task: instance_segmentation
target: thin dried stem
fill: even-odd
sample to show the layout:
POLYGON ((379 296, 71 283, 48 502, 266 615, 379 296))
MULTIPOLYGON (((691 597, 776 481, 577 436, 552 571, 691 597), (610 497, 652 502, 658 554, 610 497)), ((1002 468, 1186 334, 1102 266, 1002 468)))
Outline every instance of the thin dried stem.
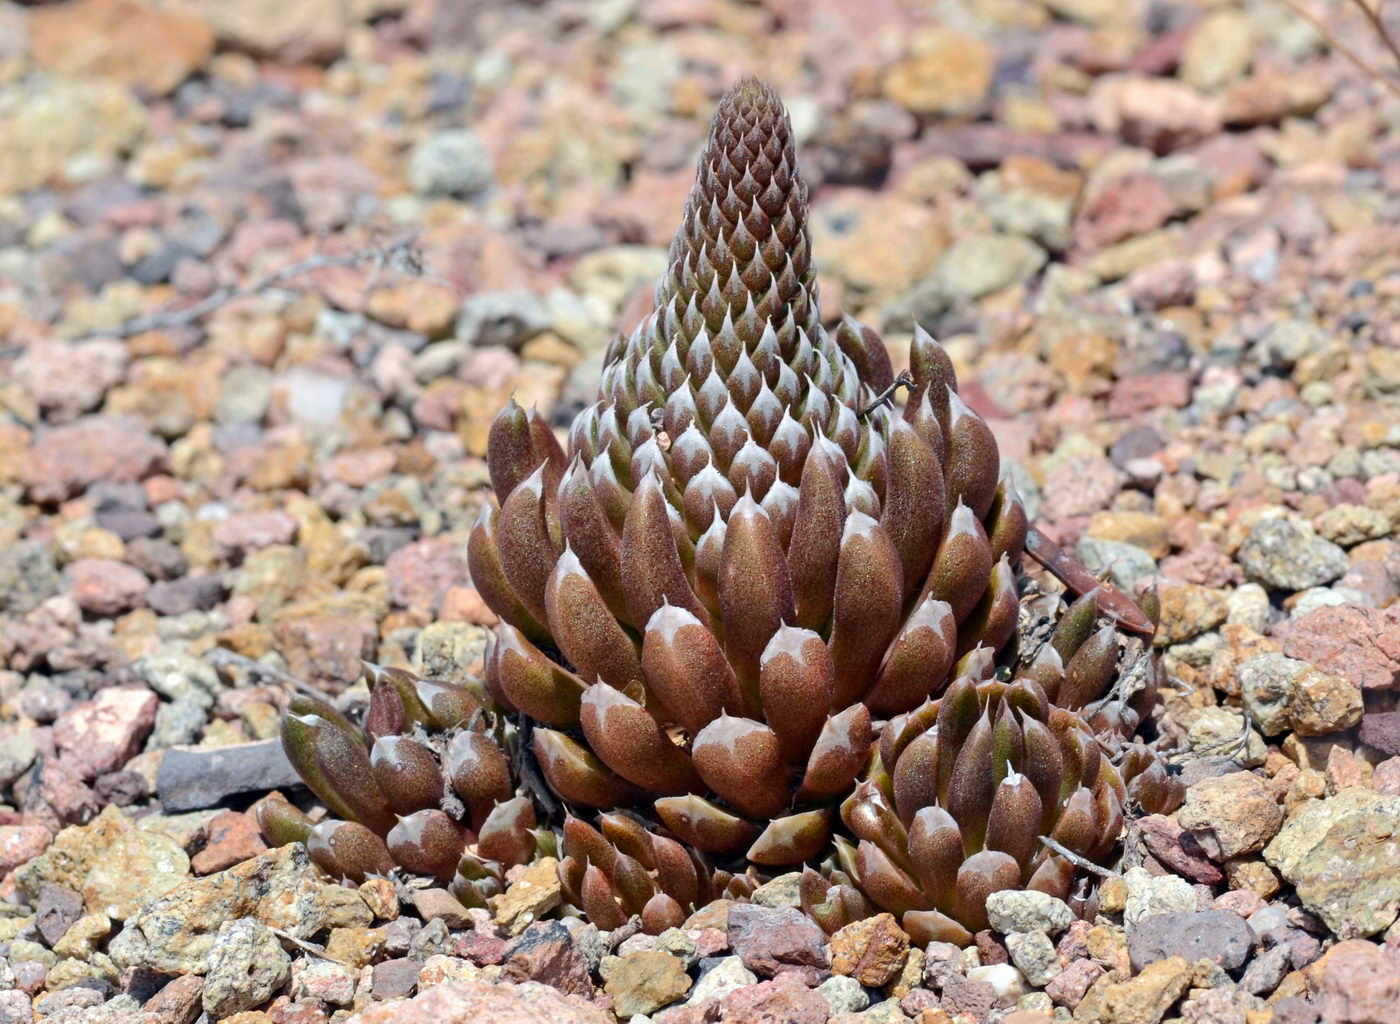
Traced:
POLYGON ((1103 867, 1073 852, 1054 839, 1043 835, 1038 838, 1041 843, 1060 856, 1081 869, 1104 878, 1111 878, 1116 876, 1116 872, 1103 867))
MULTIPOLYGON (((1388 74, 1371 64, 1339 40, 1336 35, 1326 23, 1302 4, 1301 0, 1282 0, 1292 11, 1309 23, 1321 34, 1329 46, 1361 71, 1400 97, 1400 78, 1388 74)), ((1400 44, 1385 26, 1380 11, 1380 2, 1374 9, 1363 0, 1350 0, 1357 7, 1397 61, 1397 67, 1400 67, 1400 44)))
POLYGON ((92 331, 86 337, 127 338, 147 332, 188 326, 230 303, 276 289, 308 274, 327 269, 367 267, 372 269, 363 289, 366 294, 374 290, 386 273, 402 277, 427 279, 451 288, 451 282, 426 275, 422 255, 414 234, 387 243, 377 240, 369 246, 346 253, 330 254, 320 251, 304 259, 263 275, 244 285, 219 288, 202 299, 180 309, 164 309, 132 318, 114 327, 92 331))

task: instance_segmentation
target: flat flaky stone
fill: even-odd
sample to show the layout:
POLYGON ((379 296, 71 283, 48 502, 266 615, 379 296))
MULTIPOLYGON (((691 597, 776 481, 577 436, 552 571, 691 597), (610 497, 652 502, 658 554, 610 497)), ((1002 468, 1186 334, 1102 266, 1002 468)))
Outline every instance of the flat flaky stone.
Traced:
POLYGON ((561 898, 561 887, 557 871, 558 861, 553 858, 544 858, 524 871, 497 900, 494 923, 506 928, 511 935, 519 934, 531 923, 557 906, 561 898))
POLYGON ((1264 849, 1264 859, 1294 885, 1305 908, 1317 914, 1341 940, 1375 935, 1390 926, 1400 913, 1400 803, 1400 796, 1386 796, 1357 786, 1302 807, 1264 849))
POLYGON ((335 927, 364 927, 373 923, 370 909, 357 891, 329 883, 310 862, 304 846, 293 843, 213 875, 187 881, 139 910, 127 920, 125 929, 110 941, 109 954, 119 967, 142 967, 167 974, 204 973, 220 927, 227 921, 248 917, 302 940, 335 927))

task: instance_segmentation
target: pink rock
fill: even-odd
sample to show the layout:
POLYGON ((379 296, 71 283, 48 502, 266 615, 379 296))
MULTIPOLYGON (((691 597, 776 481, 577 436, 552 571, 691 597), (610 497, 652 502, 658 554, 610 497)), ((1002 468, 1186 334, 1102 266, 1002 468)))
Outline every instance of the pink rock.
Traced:
POLYGON ((793 907, 770 908, 755 904, 735 904, 729 911, 727 932, 730 947, 741 959, 744 965, 761 976, 772 976, 785 971, 798 972, 814 985, 818 982, 820 974, 829 967, 829 958, 825 948, 826 936, 813 921, 793 907))
POLYGON ((455 545, 441 539, 426 539, 406 545, 394 552, 386 562, 391 596, 395 604, 410 609, 432 613, 436 611, 448 589, 461 582, 467 577, 466 563, 455 545))
POLYGON ((1045 991, 1055 1003, 1073 1010, 1082 1000, 1092 985, 1104 972, 1104 968, 1092 960, 1086 958, 1075 961, 1053 978, 1045 987, 1045 991))
POLYGON ((1081 207, 1074 222, 1073 233, 1076 245, 1083 250, 1092 251, 1156 229, 1170 219, 1174 206, 1171 196, 1158 178, 1148 173, 1131 173, 1110 180, 1095 192, 1081 207))
POLYGON ((1165 815, 1149 815, 1139 820, 1137 827, 1149 852, 1165 866, 1193 881, 1214 884, 1223 880, 1223 873, 1207 856, 1195 839, 1178 824, 1174 817, 1165 815))
POLYGON ((212 539, 221 557, 235 561, 240 560, 252 551, 280 544, 290 544, 296 537, 298 526, 296 520, 288 513, 278 510, 234 514, 215 526, 212 532, 212 539))
POLYGON ((86 781, 122 767, 139 752, 143 743, 152 730, 160 701, 155 692, 142 688, 111 687, 101 690, 95 699, 82 702, 59 717, 53 726, 53 739, 62 761, 86 781))
POLYGON ((36 825, 0 825, 0 877, 42 853, 47 847, 53 835, 48 828, 36 825))
POLYGON ((89 417, 75 423, 42 433, 35 441, 20 468, 20 480, 25 486, 31 500, 43 503, 59 502, 81 493, 96 481, 134 482, 154 471, 165 454, 165 444, 150 433, 139 419, 132 417, 89 417))
POLYGON ((67 570, 70 594, 78 606, 85 612, 100 616, 115 616, 144 605, 150 585, 149 580, 137 569, 115 560, 99 558, 85 558, 72 563, 67 570))
POLYGON ((1095 126, 1100 132, 1118 135, 1131 144, 1143 146, 1159 153, 1164 153, 1197 143, 1220 131, 1220 115, 1218 102, 1201 95, 1187 85, 1173 80, 1130 75, 1126 76, 1106 76, 1098 81, 1090 94, 1089 107, 1095 126))
MULTIPOLYGON (((357 1017, 358 1024, 418 1024, 427 1020, 437 1024, 536 1024, 547 1021, 551 1024, 613 1024, 613 1016, 580 997, 563 994, 545 985, 533 982, 517 984, 472 980, 443 982, 410 1000, 372 1005, 357 1017)), ((814 1020, 819 1024, 825 1020, 825 1001, 818 995, 824 1014, 814 1020)))
POLYGON ((24 825, 40 825, 54 834, 67 824, 86 824, 98 812, 100 805, 93 790, 85 784, 75 771, 57 757, 47 756, 39 759, 30 777, 30 783, 24 791, 23 802, 24 825))
POLYGON ((720 1002, 721 1013, 720 1018, 728 1024, 765 1024, 772 1022, 786 1024, 824 1024, 829 1014, 829 1007, 824 997, 808 987, 797 974, 788 971, 773 980, 737 989, 727 994, 720 1002))
POLYGON ((1179 259, 1168 259, 1139 268, 1127 278, 1128 292, 1138 310, 1158 310, 1166 307, 1191 304, 1195 298, 1196 286, 1195 272, 1190 262, 1179 259))
POLYGON ((501 979, 513 982, 542 982, 564 993, 586 997, 591 996, 594 991, 587 964, 567 929, 557 921, 532 923, 505 951, 501 971, 501 979))
POLYGON ((1400 950, 1386 949, 1368 941, 1357 939, 1343 942, 1332 948, 1318 965, 1315 1004, 1323 1020, 1330 1024, 1384 1024, 1395 1019, 1395 1012, 1400 1003, 1400 950))
POLYGON ((1318 608, 1297 619, 1283 622, 1272 631, 1288 656, 1309 662, 1323 672, 1344 677, 1364 690, 1392 689, 1400 686, 1400 604, 1383 610, 1347 605, 1318 608))
POLYGON ((1180 408, 1189 404, 1191 395, 1191 380, 1186 373, 1162 372, 1121 379, 1114 382, 1110 394, 1108 412, 1109 418, 1120 419, 1160 407, 1180 408))
POLYGON ((266 851, 267 847, 262 840, 258 824, 250 815, 230 810, 221 812, 208 823, 206 846, 191 859, 191 867, 196 874, 205 875, 223 870, 266 851))

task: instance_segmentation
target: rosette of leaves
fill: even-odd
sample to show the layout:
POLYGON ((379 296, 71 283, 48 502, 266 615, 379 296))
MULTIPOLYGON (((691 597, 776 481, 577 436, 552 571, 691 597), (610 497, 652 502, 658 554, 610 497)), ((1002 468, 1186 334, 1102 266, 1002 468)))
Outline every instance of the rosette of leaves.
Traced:
POLYGON ((534 722, 530 746, 551 789, 575 808, 630 809, 697 851, 766 866, 794 865, 816 855, 829 844, 836 808, 868 760, 874 721, 911 710, 944 687, 962 659, 995 655, 1011 641, 1019 614, 1014 570, 1028 530, 1021 503, 999 475, 998 447, 986 423, 962 401, 947 352, 920 330, 911 345, 908 402, 897 410, 884 401, 896 380, 882 340, 850 318, 829 333, 820 321, 808 243, 806 189, 797 176, 788 116, 770 88, 748 80, 721 100, 652 315, 610 350, 597 401, 572 422, 567 455, 539 415, 508 404, 489 432, 488 463, 496 501, 485 506, 468 544, 472 580, 501 620, 487 664, 487 684, 501 704, 534 722))
POLYGON ((333 876, 358 881, 399 868, 436 879, 468 906, 479 906, 502 888, 505 869, 555 851, 554 833, 536 827, 535 807, 527 797, 516 794, 505 723, 494 733, 489 698, 467 687, 417 677, 406 671, 369 666, 370 702, 359 728, 328 703, 305 695, 293 698, 282 720, 282 743, 290 761, 305 783, 330 810, 330 817, 315 824, 287 801, 265 801, 259 808, 260 827, 272 843, 304 842, 313 861, 333 876))
POLYGON ((1123 746, 1125 723, 1137 724, 1133 701, 1103 700, 1109 683, 1122 678, 1117 666, 1119 642, 1111 627, 1093 631, 1093 594, 1073 603, 1048 642, 1014 679, 987 659, 977 659, 940 697, 891 720, 883 730, 870 771, 842 805, 842 818, 856 844, 838 839, 837 867, 826 878, 808 870, 801 884, 803 907, 830 932, 869 913, 869 903, 895 914, 915 940, 965 943, 987 924, 985 897, 998 890, 1030 888, 1068 899, 1084 864, 1101 864, 1114 850, 1130 807, 1166 814, 1181 804, 1182 788, 1157 755, 1140 742, 1123 746))

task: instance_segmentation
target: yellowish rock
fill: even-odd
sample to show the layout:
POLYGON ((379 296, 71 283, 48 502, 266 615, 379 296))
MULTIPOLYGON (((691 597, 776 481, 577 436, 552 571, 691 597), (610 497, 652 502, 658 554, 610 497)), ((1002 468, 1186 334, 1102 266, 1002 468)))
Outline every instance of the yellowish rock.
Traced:
POLYGON ((493 922, 505 928, 513 935, 521 933, 528 925, 559 905, 562 893, 557 871, 558 861, 554 858, 544 858, 522 873, 495 902, 493 922))

